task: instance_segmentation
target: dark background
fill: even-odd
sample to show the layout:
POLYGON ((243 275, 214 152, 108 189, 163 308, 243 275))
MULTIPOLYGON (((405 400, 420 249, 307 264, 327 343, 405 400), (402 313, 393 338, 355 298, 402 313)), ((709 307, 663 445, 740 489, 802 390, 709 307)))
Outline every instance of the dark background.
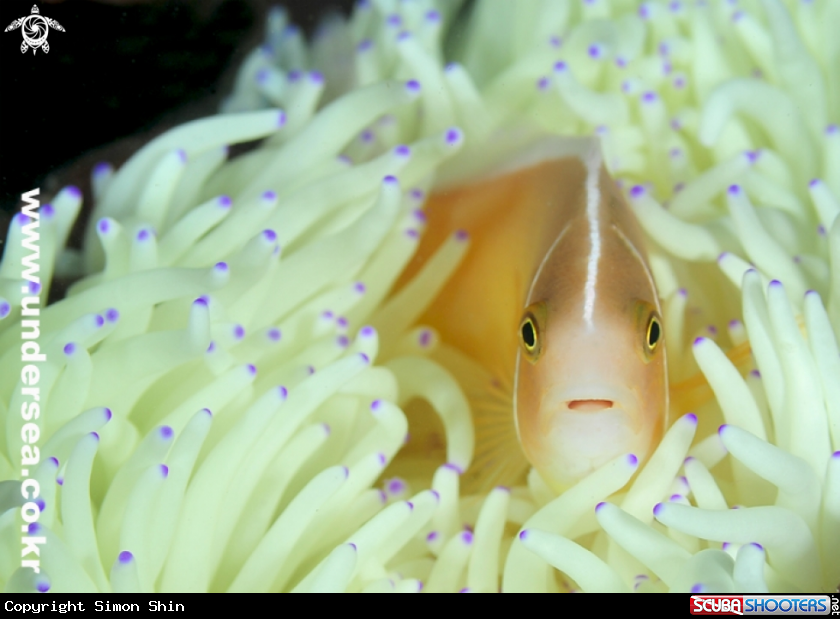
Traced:
MULTIPOLYGON (((36 2, 42 15, 57 20, 66 31, 49 30, 50 53, 21 53, 21 29, 2 32, 13 20, 30 14, 34 0, 1 0, 0 5, 0 218, 1 246, 9 214, 19 207, 19 194, 40 186, 42 202, 65 183, 84 184, 94 163, 104 158, 118 165, 144 142, 168 126, 215 112, 223 95, 227 93, 237 66, 247 52, 262 40, 264 14, 273 3, 267 0, 77 0, 36 2)), ((293 21, 311 33, 319 18, 330 7, 349 12, 353 0, 290 0, 283 2, 293 21)))

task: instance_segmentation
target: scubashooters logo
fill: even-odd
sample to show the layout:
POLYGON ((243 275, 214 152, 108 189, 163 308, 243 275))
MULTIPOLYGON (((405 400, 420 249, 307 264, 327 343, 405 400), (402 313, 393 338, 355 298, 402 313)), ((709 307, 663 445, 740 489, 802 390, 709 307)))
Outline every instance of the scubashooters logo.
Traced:
POLYGON ((33 5, 30 15, 15 20, 4 30, 7 32, 21 28, 23 39, 21 46, 21 52, 24 53, 31 48, 34 55, 39 47, 43 49, 44 53, 48 53, 50 48, 47 39, 50 27, 64 33, 65 29, 56 21, 41 15, 37 6, 33 5))

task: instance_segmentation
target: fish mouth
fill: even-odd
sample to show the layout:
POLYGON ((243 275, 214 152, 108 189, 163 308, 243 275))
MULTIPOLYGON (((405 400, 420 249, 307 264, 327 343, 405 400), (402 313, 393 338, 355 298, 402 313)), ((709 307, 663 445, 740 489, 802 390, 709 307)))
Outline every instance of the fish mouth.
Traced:
POLYGON ((551 389, 546 393, 541 402, 542 410, 561 412, 566 411, 572 411, 576 413, 596 413, 613 409, 620 409, 631 414, 637 407, 638 397, 631 389, 612 385, 599 385, 595 386, 583 386, 551 389))
POLYGON ((543 399, 540 414, 540 423, 547 450, 541 459, 548 483, 558 488, 566 488, 614 458, 632 452, 641 458, 645 457, 650 444, 650 437, 641 419, 639 401, 631 390, 619 387, 605 388, 599 385, 596 389, 553 390, 543 399))
POLYGON ((612 400, 600 399, 579 399, 575 400, 567 401, 567 408, 579 412, 597 412, 606 409, 610 409, 614 407, 614 403, 612 400))

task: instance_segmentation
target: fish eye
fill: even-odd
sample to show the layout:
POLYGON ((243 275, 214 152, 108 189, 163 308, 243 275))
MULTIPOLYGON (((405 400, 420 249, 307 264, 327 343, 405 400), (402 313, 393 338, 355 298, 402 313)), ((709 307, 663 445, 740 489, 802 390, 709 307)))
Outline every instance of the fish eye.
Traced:
POLYGON ((662 336, 662 331, 660 322, 658 318, 655 314, 651 314, 648 323, 646 337, 646 344, 648 352, 651 353, 655 350, 662 336))
POLYGON ((519 325, 519 337, 522 349, 526 357, 532 363, 537 361, 540 356, 542 348, 542 335, 544 331, 547 314, 546 306, 544 302, 539 302, 526 307, 519 325))
POLYGON ((536 327, 531 317, 526 317, 521 326, 521 337, 523 345, 528 352, 533 352, 537 343, 537 334, 536 327))

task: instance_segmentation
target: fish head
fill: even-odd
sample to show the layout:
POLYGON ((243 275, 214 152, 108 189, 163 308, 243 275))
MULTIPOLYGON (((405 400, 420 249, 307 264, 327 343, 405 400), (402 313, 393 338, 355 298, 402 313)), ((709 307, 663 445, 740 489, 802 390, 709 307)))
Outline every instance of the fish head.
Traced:
POLYGON ((517 432, 526 457, 550 486, 560 492, 615 457, 631 453, 645 461, 661 437, 666 423, 668 396, 664 335, 658 298, 645 260, 617 227, 607 226, 599 259, 601 269, 593 283, 591 261, 579 246, 587 242, 580 230, 570 230, 536 277, 518 327, 520 344, 517 355, 514 402, 517 432))

